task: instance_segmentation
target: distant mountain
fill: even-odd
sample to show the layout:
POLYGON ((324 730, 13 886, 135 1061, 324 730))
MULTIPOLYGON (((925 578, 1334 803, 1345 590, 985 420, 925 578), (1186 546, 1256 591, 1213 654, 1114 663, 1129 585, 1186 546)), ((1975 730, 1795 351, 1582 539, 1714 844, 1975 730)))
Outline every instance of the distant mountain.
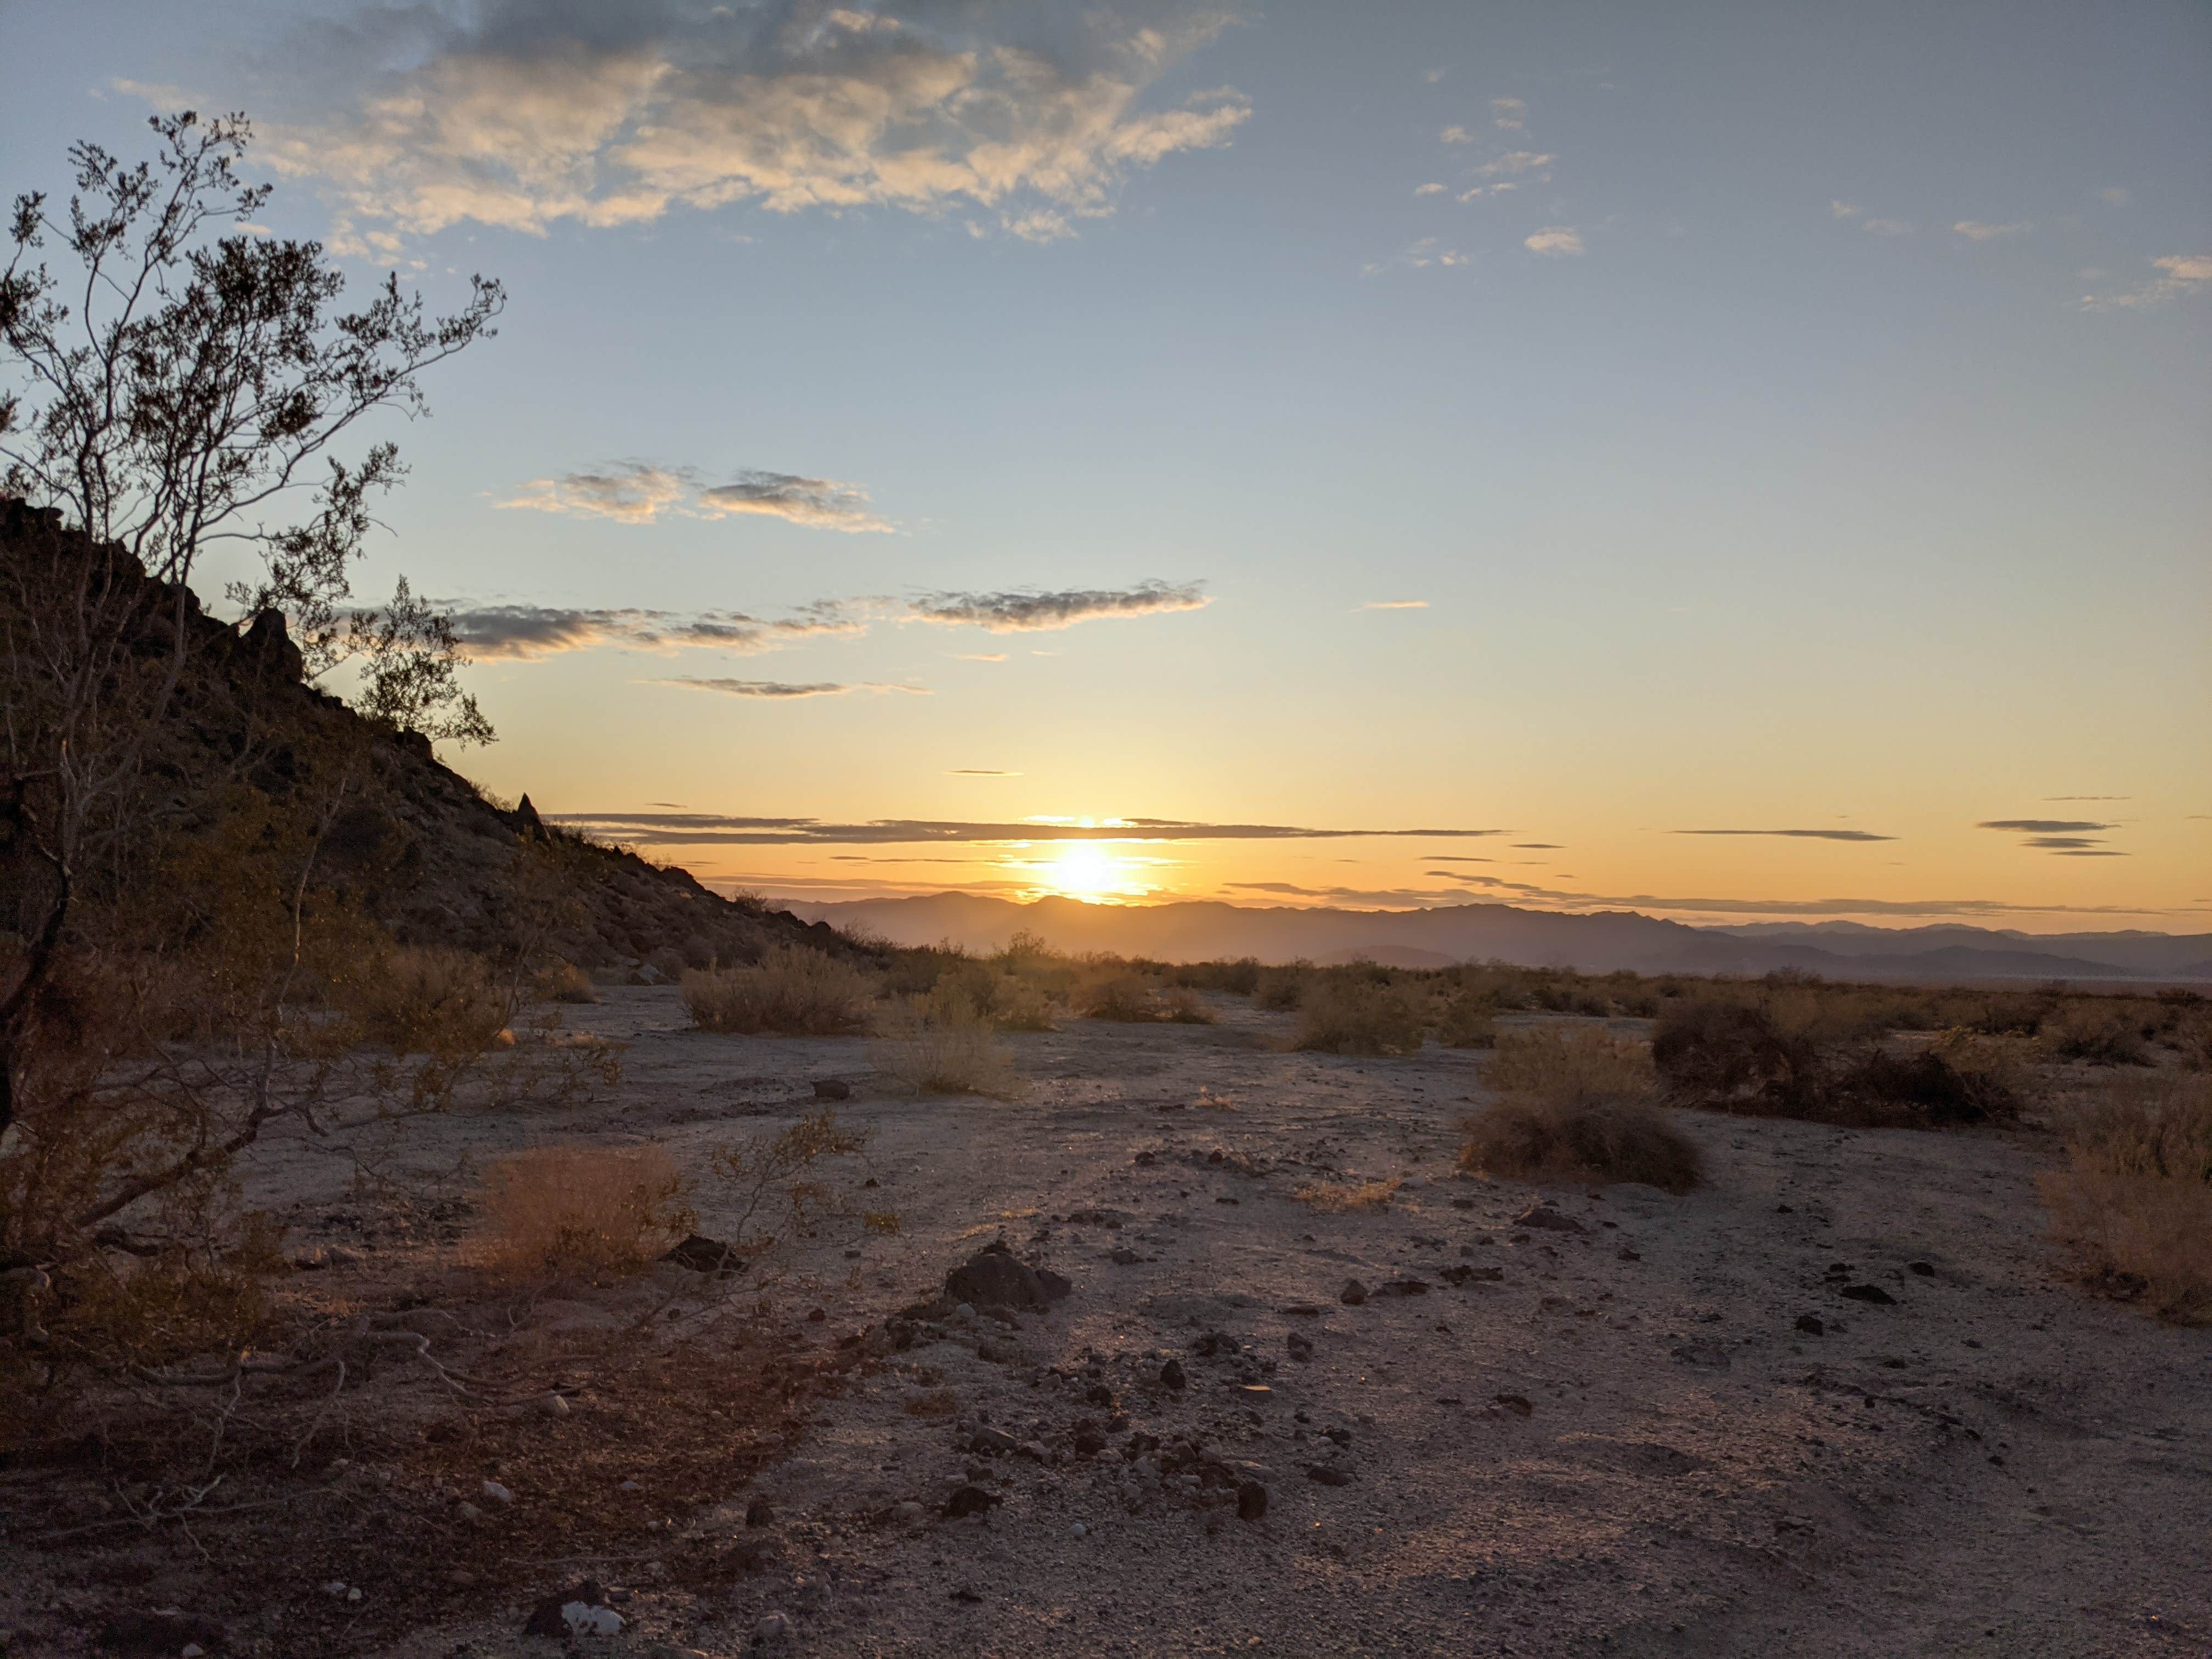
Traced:
POLYGON ((1051 897, 1028 903, 957 892, 895 899, 790 903, 793 913, 902 945, 949 942, 975 951, 997 949, 1018 930, 1038 934, 1055 949, 1184 961, 1252 957, 1265 962, 1372 960, 1406 967, 1487 960, 1589 970, 1753 975, 1790 967, 1839 978, 1948 981, 1978 979, 2212 980, 2212 935, 2177 936, 2140 932, 2042 935, 1955 926, 1889 929, 1852 924, 1754 924, 1705 928, 1623 911, 1564 915, 1487 903, 1409 911, 1241 907, 1212 901, 1115 907, 1051 897))

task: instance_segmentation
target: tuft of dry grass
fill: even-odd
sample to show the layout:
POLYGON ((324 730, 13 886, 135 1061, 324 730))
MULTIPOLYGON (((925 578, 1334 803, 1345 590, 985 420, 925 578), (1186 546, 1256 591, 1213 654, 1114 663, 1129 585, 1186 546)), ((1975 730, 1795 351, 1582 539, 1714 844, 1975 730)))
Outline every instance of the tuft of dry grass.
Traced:
POLYGON ((1526 1179, 1642 1183, 1674 1193, 1688 1192, 1703 1179, 1698 1148, 1656 1104, 1656 1081, 1649 1054, 1641 1046, 1594 1030, 1547 1030, 1509 1034, 1500 1039, 1486 1079, 1500 1099, 1468 1119, 1459 1163, 1470 1172, 1526 1179))
POLYGON ((558 958, 540 970, 534 977, 532 989, 539 1000, 575 1005, 592 1005, 600 1001, 599 993, 588 974, 576 964, 558 958))
POLYGON ((1410 999, 1391 986, 1358 981, 1342 975, 1332 975, 1307 984, 1299 1003, 1299 1018, 1291 1043, 1296 1050, 1352 1055, 1410 1054, 1419 1051, 1425 1039, 1425 1021, 1410 999))
POLYGON ((831 1036, 864 1029, 875 988, 864 970, 816 951, 784 945, 769 951, 754 965, 726 969, 684 971, 681 981, 683 996, 696 1024, 704 1030, 726 1033, 831 1036))
POLYGON ((489 1047, 506 1025, 510 1014, 508 1004, 482 958, 467 951, 433 947, 392 949, 354 984, 364 1028, 369 1036, 389 1045, 396 1052, 442 1054, 489 1047))
POLYGON ((684 1185, 672 1158, 659 1148, 624 1149, 547 1146, 500 1158, 487 1169, 482 1200, 483 1218, 472 1254, 493 1276, 520 1281, 618 1278, 638 1273, 689 1232, 696 1219, 684 1198, 684 1185))
POLYGON ((1401 1183, 1398 1178, 1370 1180, 1355 1184, 1323 1182, 1311 1182, 1295 1190, 1291 1196, 1322 1212, 1334 1214, 1380 1210, 1387 1207, 1401 1183))
POLYGON ((1010 1100, 1018 1095, 1021 1087, 1005 1046, 995 1041, 994 1021, 954 986, 946 984, 927 998, 914 998, 885 1016, 870 1055, 879 1073, 918 1092, 969 1093, 1010 1100))
POLYGON ((2065 1169, 2041 1173, 2037 1181, 2057 1237, 2074 1249, 2092 1286, 2130 1300, 2141 1299, 2160 1318, 2176 1323, 2212 1323, 2212 1079, 2200 1073, 2115 1080, 2060 1119, 2069 1161, 2065 1169))

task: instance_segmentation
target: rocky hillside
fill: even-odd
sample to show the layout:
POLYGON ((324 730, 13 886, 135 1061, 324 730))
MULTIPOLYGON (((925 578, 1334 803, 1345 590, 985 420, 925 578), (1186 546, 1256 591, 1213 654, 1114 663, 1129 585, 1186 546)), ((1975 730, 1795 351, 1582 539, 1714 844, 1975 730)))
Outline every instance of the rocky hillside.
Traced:
MULTIPOLYGON (((775 942, 801 942, 842 955, 858 949, 827 925, 714 895, 687 873, 540 823, 526 796, 511 810, 493 801, 437 758, 427 739, 378 726, 307 682, 281 616, 267 611, 240 628, 208 615, 185 593, 186 671, 143 763, 140 800, 184 835, 217 835, 223 813, 293 797, 308 775, 345 769, 351 803, 329 825, 316 872, 351 894, 402 942, 495 951, 529 933, 538 952, 559 955, 605 979, 672 972, 678 963, 750 961, 775 942)), ((131 663, 159 667, 173 644, 176 593, 119 547, 97 548, 60 526, 58 515, 0 497, 0 610, 8 649, 0 653, 0 698, 11 721, 39 719, 38 659, 22 643, 94 608, 128 617, 131 663)), ((22 849, 0 847, 0 890, 20 894, 31 888, 22 849)), ((0 930, 21 927, 21 918, 5 914, 0 930)))

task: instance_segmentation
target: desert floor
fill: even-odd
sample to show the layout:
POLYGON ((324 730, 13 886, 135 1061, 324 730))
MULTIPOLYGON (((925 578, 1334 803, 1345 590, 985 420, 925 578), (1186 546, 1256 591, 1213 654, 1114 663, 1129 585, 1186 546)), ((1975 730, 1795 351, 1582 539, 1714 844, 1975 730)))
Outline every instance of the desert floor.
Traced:
MULTIPOLYGON (((579 1573, 597 1577, 627 1626, 570 1650, 623 1655, 849 1654, 2176 1655, 2212 1652, 2212 1332, 2170 1329, 2063 1281, 2033 1183, 2055 1149, 2037 1133, 1864 1132, 1681 1113, 1709 1159, 1709 1184, 1688 1196, 1483 1182, 1455 1170, 1456 1121, 1482 1097, 1480 1055, 1431 1047, 1416 1059, 1356 1060, 1285 1052, 1289 1020, 1223 998, 1216 1026, 1119 1026, 1086 1020, 1010 1041, 1026 1091, 1018 1102, 896 1095, 874 1080, 866 1041, 726 1037, 693 1031, 672 989, 623 989, 567 1022, 629 1043, 619 1091, 577 1108, 441 1119, 407 1147, 422 1175, 528 1142, 652 1140, 696 1170, 713 1145, 791 1122, 820 1078, 852 1083, 842 1120, 872 1132, 865 1158, 836 1178, 849 1198, 900 1218, 895 1237, 832 1220, 795 1246, 769 1287, 742 1282, 799 1353, 851 1354, 993 1238, 1073 1281, 1049 1312, 928 1321, 905 1349, 848 1366, 782 1457, 739 1489, 711 1492, 615 1556, 517 1569, 376 1650, 395 1659, 554 1653, 561 1644, 517 1634, 532 1602, 579 1573), (1401 1180, 1386 1207, 1331 1213, 1293 1195, 1305 1186, 1401 1180), (736 1541, 744 1568, 704 1584, 664 1558, 736 1541), (1223 1474, 1267 1488, 1265 1516, 1241 1520, 1223 1474), (963 1485, 995 1501, 957 1520, 944 1510, 963 1485), (1516 1220, 1544 1200, 1551 1227, 1516 1220)), ((255 1191, 289 1206, 301 1242, 346 1192, 347 1160, 290 1143, 256 1160, 255 1191)), ((516 1510, 574 1499, 507 1474, 516 1510)), ((276 1604, 251 1651, 295 1653, 276 1604)), ((190 1559, 143 1592, 189 1597, 190 1559)), ((591 1433, 582 1400, 544 1435, 591 1433)), ((700 1231, 732 1224, 706 1183, 700 1231)), ((696 1279, 665 1266, 631 1297, 696 1279)), ((590 1319, 589 1297, 538 1312, 590 1319)))

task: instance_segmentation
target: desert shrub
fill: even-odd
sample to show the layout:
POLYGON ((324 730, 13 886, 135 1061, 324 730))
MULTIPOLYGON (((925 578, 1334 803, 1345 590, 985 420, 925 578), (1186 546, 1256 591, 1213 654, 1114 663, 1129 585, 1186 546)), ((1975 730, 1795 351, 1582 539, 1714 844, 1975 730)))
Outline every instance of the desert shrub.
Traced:
POLYGON ((1242 959, 1180 965, 1172 971, 1177 985, 1237 995, 1252 995, 1258 988, 1262 971, 1256 958, 1246 957, 1242 959))
POLYGON ((1309 984, 1302 999, 1292 1046, 1298 1050, 1352 1055, 1406 1054, 1419 1052, 1425 1037, 1425 1021, 1411 999, 1391 986, 1334 974, 1309 984))
POLYGON ((1358 1183, 1320 1182, 1310 1182, 1294 1190, 1291 1197, 1323 1213, 1344 1213, 1378 1210, 1387 1207, 1401 1184, 1397 1178, 1370 1180, 1358 1183))
POLYGON ((1110 973, 1086 988, 1081 995, 1080 1008, 1085 1018, 1116 1022, 1133 1023, 1151 1022, 1162 1018, 1160 1002, 1152 985, 1133 972, 1110 973))
POLYGON ((577 1005, 595 1004, 600 1000, 597 988, 588 974, 573 963, 557 959, 539 971, 533 980, 533 992, 540 1000, 577 1005))
POLYGON ((1472 1173, 1528 1179, 1642 1182, 1674 1194, 1690 1190, 1703 1178, 1698 1148, 1657 1106, 1655 1070, 1642 1045, 1590 1029, 1564 1030, 1556 1028, 1509 1034, 1500 1038, 1486 1079, 1500 1098, 1467 1119, 1459 1163, 1472 1173))
POLYGON ((2136 1015, 2127 1005, 2096 999, 2077 999, 2040 1023, 2038 1039, 2054 1058, 2103 1066, 2146 1066, 2153 1063, 2136 1015))
POLYGON ((1310 977, 1310 971, 1300 966, 1264 969, 1256 975, 1254 994, 1255 1006, 1263 1011, 1282 1012, 1295 1012, 1300 1006, 1306 980, 1310 977))
POLYGON ((497 1276, 516 1279, 607 1279, 637 1273, 689 1232, 695 1223, 675 1164, 663 1151, 547 1146, 512 1154, 495 1161, 486 1170, 474 1255, 480 1264, 497 1276))
POLYGON ((839 1035, 864 1029, 873 995, 873 984, 866 971, 805 946, 782 945, 771 950, 752 966, 684 972, 681 981, 684 998, 697 1025, 708 1030, 749 1035, 768 1033, 810 1036, 839 1035))
POLYGON ((691 968, 682 951, 672 945, 663 945, 653 948, 645 957, 645 964, 670 982, 679 982, 691 968))
POLYGON ((909 998, 884 1016, 870 1054, 876 1069, 888 1079, 921 1092, 969 1093, 1012 1099, 1020 1090, 1006 1048, 994 1040, 994 1022, 954 987, 942 987, 927 998, 909 998))
POLYGON ((1160 998, 1161 1018, 1169 1023, 1186 1024, 1212 1024, 1217 1023, 1216 1014, 1194 988, 1184 985, 1170 988, 1160 998))
POLYGON ((1464 992, 1446 1003, 1437 1024, 1438 1038, 1448 1046, 1458 1048, 1488 1048, 1495 1047, 1498 1040, 1495 1018, 1496 1006, 1484 997, 1464 992))
POLYGON ((1056 1030, 1054 1001, 1043 988, 1028 980, 1004 975, 992 986, 988 1012, 993 1024, 1001 1031, 1047 1032, 1056 1030))
POLYGON ((2160 1317, 2177 1322, 2212 1323, 2212 1078, 2191 1075, 2118 1079, 2062 1119, 2069 1164, 2039 1176, 2039 1188, 2053 1216, 2056 1235, 2074 1249, 2092 1286, 2129 1299, 2142 1299, 2160 1317))
POLYGON ((505 1027, 512 1012, 505 991, 495 984, 488 963, 471 953, 434 946, 393 949, 364 974, 353 989, 367 1035, 401 1054, 439 1054, 459 1048, 485 1047, 505 1027))

